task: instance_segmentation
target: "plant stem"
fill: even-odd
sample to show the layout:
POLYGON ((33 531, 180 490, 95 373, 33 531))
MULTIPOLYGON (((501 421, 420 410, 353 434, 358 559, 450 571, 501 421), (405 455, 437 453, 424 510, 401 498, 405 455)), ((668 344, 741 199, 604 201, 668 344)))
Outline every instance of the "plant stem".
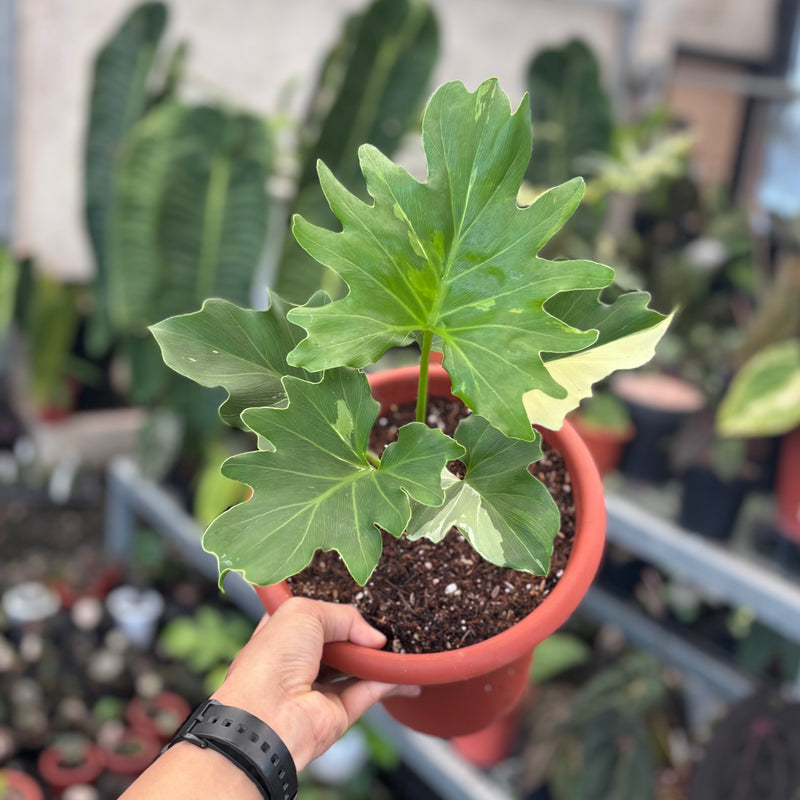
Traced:
POLYGON ((430 354, 434 333, 426 330, 423 335, 423 339, 421 349, 421 357, 419 373, 418 391, 416 411, 416 421, 425 423, 426 419, 428 382, 430 354))
POLYGON ((375 454, 368 450, 367 449, 366 456, 368 461, 372 466, 376 468, 380 467, 381 462, 379 458, 375 454))

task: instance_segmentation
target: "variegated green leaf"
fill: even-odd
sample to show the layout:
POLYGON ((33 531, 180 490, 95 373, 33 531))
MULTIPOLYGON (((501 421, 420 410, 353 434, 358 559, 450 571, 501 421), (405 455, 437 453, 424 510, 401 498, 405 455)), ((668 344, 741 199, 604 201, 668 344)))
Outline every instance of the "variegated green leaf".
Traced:
POLYGON ((593 385, 617 370, 636 368, 648 362, 654 356, 655 348, 671 322, 672 315, 666 316, 647 307, 651 296, 643 291, 623 294, 611 304, 601 302, 597 291, 566 292, 551 299, 546 305, 547 310, 568 324, 590 326, 598 331, 598 339, 593 345, 577 353, 549 355, 545 357, 545 365, 553 379, 566 389, 566 396, 558 399, 538 389, 527 392, 522 398, 530 422, 552 429, 559 429, 565 416, 579 405, 581 400, 591 396, 593 385))
POLYGON ((328 371, 317 384, 289 376, 283 379, 289 403, 286 408, 251 408, 242 415, 247 426, 274 445, 274 452, 258 451, 232 457, 223 466, 224 475, 253 487, 252 499, 225 512, 213 522, 204 535, 203 546, 218 557, 222 576, 229 570, 241 571, 249 582, 262 585, 273 584, 304 569, 318 549, 337 551, 355 580, 363 585, 377 565, 382 547, 379 527, 399 537, 404 531, 411 515, 410 498, 423 503, 440 504, 444 497, 439 477, 446 462, 462 455, 462 448, 438 430, 415 422, 400 429, 398 440, 386 449, 377 469, 371 465, 367 453, 368 436, 378 411, 364 373, 344 369, 328 371))
POLYGON ((361 168, 374 203, 368 206, 343 187, 323 164, 319 176, 330 206, 342 223, 343 231, 335 234, 296 217, 293 231, 301 245, 314 257, 337 272, 349 286, 349 295, 323 309, 294 309, 289 317, 309 332, 288 359, 313 371, 343 365, 362 367, 377 360, 388 348, 419 338, 439 336, 455 394, 507 435, 529 440, 533 438, 521 396, 535 387, 560 398, 566 394, 543 363, 541 353, 580 351, 596 341, 597 331, 576 329, 544 310, 545 301, 563 291, 606 287, 614 278, 612 269, 589 261, 546 261, 537 254, 577 208, 584 189, 580 178, 552 189, 527 208, 518 208, 516 199, 532 148, 527 97, 515 113, 495 80, 487 81, 471 94, 460 83, 445 84, 432 98, 423 120, 423 141, 429 164, 429 181, 421 184, 370 145, 360 149, 361 168))
MULTIPOLYGON (((245 408, 274 406, 285 402, 285 393, 281 380, 284 375, 290 375, 311 380, 316 377, 300 368, 286 364, 286 355, 302 337, 303 330, 288 322, 286 314, 291 305, 272 292, 269 309, 263 311, 245 310, 225 300, 215 299, 207 300, 200 311, 167 319, 150 328, 161 348, 164 360, 172 369, 206 387, 223 386, 228 392, 228 400, 219 408, 222 419, 230 425, 241 426, 241 413, 245 408)), ((328 301, 324 295, 318 293, 310 302, 315 304, 328 301)))
POLYGON ((794 339, 766 348, 746 362, 734 378, 726 395, 720 405, 717 418, 717 427, 720 435, 745 437, 782 435, 800 424, 800 340, 794 339))
POLYGON ((463 460, 467 469, 462 481, 446 470, 441 475, 446 500, 440 508, 415 505, 407 536, 413 540, 423 537, 439 542, 454 525, 483 558, 497 565, 542 575, 548 572, 553 545, 553 532, 559 529, 559 511, 550 495, 542 484, 528 472, 527 467, 541 457, 540 442, 528 442, 507 438, 481 417, 473 415, 459 423, 455 438, 467 450, 463 460))

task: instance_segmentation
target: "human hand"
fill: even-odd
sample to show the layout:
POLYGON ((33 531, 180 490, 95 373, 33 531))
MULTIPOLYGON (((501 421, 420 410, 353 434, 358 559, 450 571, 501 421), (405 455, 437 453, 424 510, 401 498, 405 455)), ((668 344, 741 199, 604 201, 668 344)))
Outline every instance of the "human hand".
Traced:
POLYGON ((235 658, 222 685, 212 696, 221 703, 241 708, 260 718, 279 735, 289 750, 298 770, 327 750, 373 704, 388 696, 417 696, 420 688, 352 679, 331 683, 317 683, 324 643, 345 640, 377 650, 385 645, 385 636, 369 625, 354 607, 299 598, 291 598, 283 603, 271 617, 264 617, 245 646, 235 658))

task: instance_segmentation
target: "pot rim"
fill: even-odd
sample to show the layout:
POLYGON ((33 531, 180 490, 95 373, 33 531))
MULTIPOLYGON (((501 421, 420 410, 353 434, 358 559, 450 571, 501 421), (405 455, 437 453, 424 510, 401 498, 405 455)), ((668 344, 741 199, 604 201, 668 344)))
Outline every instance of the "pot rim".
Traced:
MULTIPOLYGON (((572 425, 565 421, 560 431, 539 429, 545 439, 563 455, 570 474, 576 509, 576 529, 572 551, 564 573, 549 595, 525 618, 508 629, 486 640, 455 650, 421 654, 399 654, 371 649, 346 642, 325 644, 323 662, 341 671, 365 679, 394 683, 428 685, 469 679, 500 668, 532 651, 534 647, 553 633, 566 621, 581 601, 593 580, 602 556, 605 540, 606 513, 601 478, 588 449, 572 425)), ((404 367, 369 375, 370 384, 377 400, 390 383, 412 381, 415 396, 418 367, 404 367)), ((254 589, 270 613, 293 595, 287 582, 254 589)), ((440 367, 431 364, 429 374, 429 391, 441 394, 443 383, 449 395, 449 375, 440 367)))

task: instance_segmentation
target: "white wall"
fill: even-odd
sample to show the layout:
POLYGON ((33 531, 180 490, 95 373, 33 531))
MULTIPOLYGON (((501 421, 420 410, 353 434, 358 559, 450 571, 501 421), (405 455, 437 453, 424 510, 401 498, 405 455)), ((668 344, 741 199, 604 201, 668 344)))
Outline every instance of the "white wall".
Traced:
MULTIPOLYGON (((19 33, 14 242, 17 252, 33 254, 42 266, 66 278, 87 279, 93 269, 82 221, 82 180, 83 136, 93 55, 136 0, 17 0, 19 33)), ((187 40, 190 46, 189 73, 194 92, 217 94, 258 112, 273 113, 285 88, 294 86, 290 110, 299 117, 323 55, 337 36, 344 15, 365 5, 363 0, 170 0, 170 38, 187 40)), ((614 7, 626 5, 626 0, 431 0, 440 22, 442 35, 440 59, 433 84, 459 78, 472 88, 487 77, 497 76, 516 106, 523 92, 525 67, 537 49, 578 36, 590 41, 610 76, 614 75, 622 44, 622 17, 614 7)), ((642 0, 633 53, 642 68, 664 67, 678 41, 734 51, 755 58, 769 51, 773 0, 642 0)), ((412 170, 420 157, 412 146, 403 157, 412 170)))

